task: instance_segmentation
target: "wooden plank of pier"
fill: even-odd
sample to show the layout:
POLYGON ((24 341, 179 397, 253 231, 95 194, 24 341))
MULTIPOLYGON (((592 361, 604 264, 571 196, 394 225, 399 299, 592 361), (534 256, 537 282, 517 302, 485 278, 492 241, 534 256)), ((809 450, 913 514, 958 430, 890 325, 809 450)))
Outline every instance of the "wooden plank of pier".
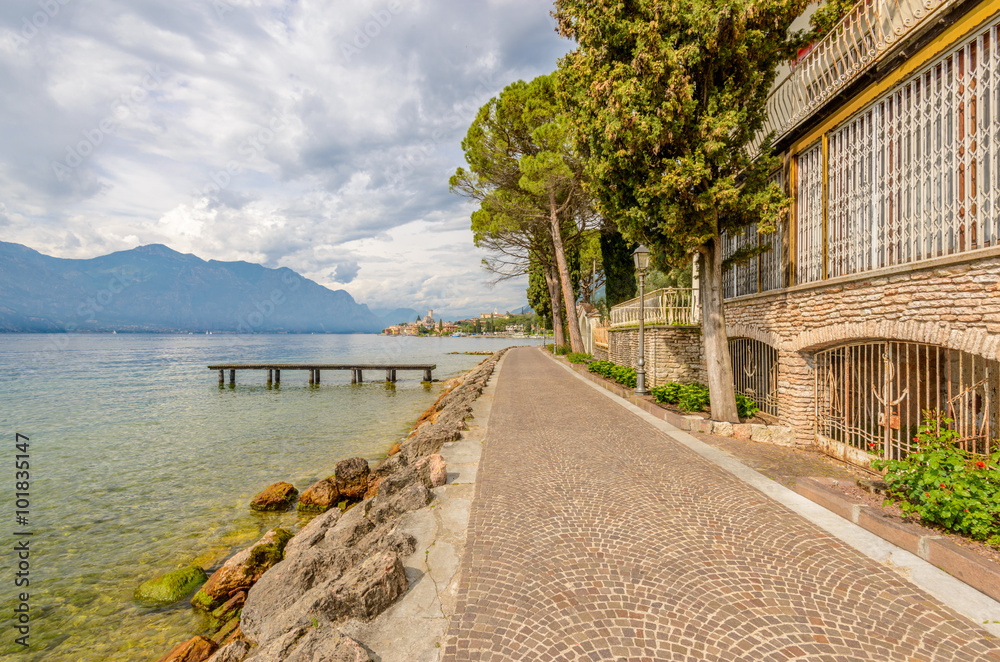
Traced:
POLYGON ((363 383, 363 370, 385 370, 387 382, 395 382, 397 377, 397 371, 423 371, 423 381, 432 381, 432 371, 436 368, 436 364, 298 364, 272 363, 270 364, 225 364, 209 365, 208 370, 218 370, 220 386, 225 384, 225 370, 230 371, 230 385, 235 384, 236 370, 267 370, 267 384, 272 384, 272 374, 274 384, 280 384, 280 370, 309 370, 309 384, 320 384, 322 370, 352 370, 352 383, 363 383))

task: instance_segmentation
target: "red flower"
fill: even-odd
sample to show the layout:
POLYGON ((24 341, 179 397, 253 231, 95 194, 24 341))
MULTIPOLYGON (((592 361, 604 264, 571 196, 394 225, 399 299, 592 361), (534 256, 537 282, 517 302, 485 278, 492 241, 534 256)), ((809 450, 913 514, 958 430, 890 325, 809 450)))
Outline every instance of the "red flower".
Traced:
POLYGON ((925 496, 930 497, 930 496, 929 492, 925 492, 925 496))
POLYGON ((980 461, 981 462, 977 462, 977 467, 981 468, 985 468, 985 466, 986 466, 984 462, 980 461))
POLYGON ((943 483, 941 483, 940 486, 943 490, 945 488, 945 484, 943 483))

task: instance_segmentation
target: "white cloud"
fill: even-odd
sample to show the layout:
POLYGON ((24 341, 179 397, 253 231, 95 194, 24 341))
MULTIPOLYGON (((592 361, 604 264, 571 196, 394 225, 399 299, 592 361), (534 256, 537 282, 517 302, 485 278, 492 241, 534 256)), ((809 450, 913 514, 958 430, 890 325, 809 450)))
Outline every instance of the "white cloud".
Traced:
POLYGON ((293 269, 376 307, 433 308, 443 314, 520 306, 525 283, 504 283, 490 290, 469 230, 467 204, 447 192, 447 178, 461 162, 460 142, 477 108, 509 82, 551 71, 571 43, 558 39, 545 0, 415 2, 298 0, 70 0, 28 40, 17 35, 39 6, 32 0, 12 0, 0 9, 0 199, 2 237, 62 257, 86 257, 158 242, 209 259, 244 259, 293 269), (87 151, 60 181, 52 164, 67 164, 73 152, 87 151), (115 120, 106 132, 100 127, 110 115, 115 120))

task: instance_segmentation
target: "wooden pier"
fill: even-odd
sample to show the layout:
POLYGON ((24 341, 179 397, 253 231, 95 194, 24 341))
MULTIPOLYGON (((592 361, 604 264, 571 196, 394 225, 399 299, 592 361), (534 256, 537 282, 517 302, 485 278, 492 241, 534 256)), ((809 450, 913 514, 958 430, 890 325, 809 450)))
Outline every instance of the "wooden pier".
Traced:
POLYGON ((319 385, 321 381, 321 372, 325 370, 350 370, 352 374, 351 384, 363 383, 363 371, 369 370, 385 370, 386 377, 384 381, 392 383, 397 382, 397 371, 423 371, 423 381, 428 382, 432 381, 432 371, 436 368, 436 364, 222 364, 208 366, 209 370, 218 371, 220 387, 225 384, 225 372, 229 371, 229 384, 234 385, 236 381, 236 370, 267 370, 267 384, 281 384, 281 371, 304 370, 309 372, 309 384, 319 385))

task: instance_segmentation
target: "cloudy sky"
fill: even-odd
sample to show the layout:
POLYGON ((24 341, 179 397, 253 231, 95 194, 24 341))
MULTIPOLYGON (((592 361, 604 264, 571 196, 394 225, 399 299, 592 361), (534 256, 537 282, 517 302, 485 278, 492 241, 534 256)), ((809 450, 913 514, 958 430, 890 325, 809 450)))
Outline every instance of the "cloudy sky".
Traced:
POLYGON ((478 108, 512 81, 550 72, 572 44, 556 35, 549 0, 4 0, 0 5, 0 240, 20 243, 56 257, 86 258, 157 242, 207 259, 255 261, 270 267, 286 266, 375 308, 406 306, 451 316, 523 306, 525 282, 509 282, 490 289, 469 231, 469 203, 448 192, 447 178, 463 161, 459 144, 478 108))

